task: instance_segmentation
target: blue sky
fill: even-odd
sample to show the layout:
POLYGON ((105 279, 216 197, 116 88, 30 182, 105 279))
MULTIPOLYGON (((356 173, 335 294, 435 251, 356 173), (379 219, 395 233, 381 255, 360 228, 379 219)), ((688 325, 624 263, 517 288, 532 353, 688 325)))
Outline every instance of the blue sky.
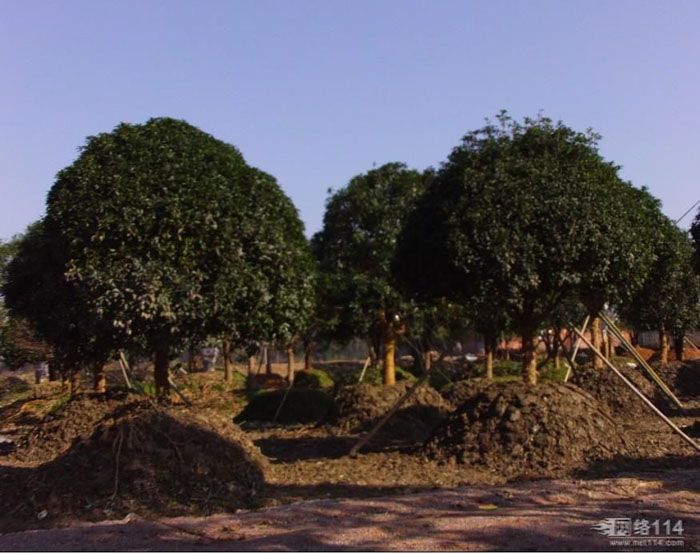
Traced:
POLYGON ((60 1, 1 0, 0 7, 0 238, 6 239, 43 214, 45 198, 57 171, 71 163, 86 136, 110 130, 121 121, 139 123, 156 116, 179 117, 238 147, 249 163, 274 175, 299 209, 309 235, 321 227, 327 188, 342 188, 352 176, 389 161, 402 161, 417 169, 439 165, 464 135, 504 108, 517 118, 542 113, 577 129, 593 128, 603 135, 602 154, 623 167, 621 175, 660 198, 667 215, 675 220, 700 197, 700 1, 369 1, 355 0, 205 1, 60 1))

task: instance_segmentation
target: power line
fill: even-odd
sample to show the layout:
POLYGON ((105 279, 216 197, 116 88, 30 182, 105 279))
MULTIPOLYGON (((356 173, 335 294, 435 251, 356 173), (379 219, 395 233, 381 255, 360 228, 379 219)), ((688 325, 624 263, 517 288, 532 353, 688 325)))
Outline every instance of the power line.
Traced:
POLYGON ((677 224, 689 213, 699 204, 700 204, 700 200, 699 200, 693 204, 682 216, 675 221, 675 224, 677 224))

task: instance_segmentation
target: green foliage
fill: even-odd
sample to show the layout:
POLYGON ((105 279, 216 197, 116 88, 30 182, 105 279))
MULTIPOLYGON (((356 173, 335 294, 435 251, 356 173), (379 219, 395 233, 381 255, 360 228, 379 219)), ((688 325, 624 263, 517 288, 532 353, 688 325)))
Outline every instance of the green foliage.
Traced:
POLYGON ((694 253, 693 257, 695 269, 696 273, 700 275, 700 209, 699 209, 693 222, 690 229, 690 233, 692 238, 694 249, 694 253))
POLYGON ((693 329, 700 321, 698 310, 700 299, 700 280, 693 268, 693 245, 687 234, 681 230, 665 216, 659 216, 655 239, 651 245, 654 252, 655 258, 643 287, 634 296, 620 311, 623 318, 638 330, 657 330, 662 327, 675 336, 681 336, 693 329))
POLYGON ((63 395, 56 400, 49 408, 47 413, 50 414, 57 412, 70 401, 70 395, 63 395))
POLYGON ((296 371, 294 378, 294 386, 304 388, 328 388, 334 386, 334 381, 325 371, 316 369, 308 369, 310 370, 296 371))
POLYGON ((603 160, 597 150, 598 136, 591 132, 581 133, 542 117, 519 124, 503 113, 498 118, 499 125, 490 124, 465 136, 461 145, 454 149, 407 222, 398 244, 394 267, 405 286, 424 297, 443 297, 474 309, 477 327, 482 333, 513 327, 521 334, 532 336, 563 299, 573 294, 591 311, 598 311, 605 302, 623 302, 644 283, 646 263, 652 258, 648 245, 650 214, 658 212, 658 203, 645 191, 640 191, 619 179, 616 166, 603 160))
POLYGON ((389 310, 401 314, 411 306, 395 286, 390 264, 402 223, 425 188, 426 176, 399 163, 390 163, 353 178, 346 187, 336 192, 327 200, 323 229, 313 237, 312 244, 319 263, 320 297, 336 339, 349 339, 355 336, 380 335, 383 318, 389 310))
POLYGON ((75 163, 61 171, 47 199, 47 218, 59 232, 67 248, 66 274, 69 282, 86 296, 93 317, 108 323, 114 335, 129 337, 129 342, 153 350, 178 350, 226 331, 234 345, 246 345, 257 338, 289 337, 304 320, 310 308, 313 277, 310 253, 297 212, 271 176, 247 166, 237 149, 220 141, 182 121, 164 118, 138 125, 120 124, 114 131, 89 138, 75 163))
MULTIPOLYGON (((353 385, 357 385, 361 372, 361 368, 354 370, 349 370, 338 372, 335 376, 335 387, 337 391, 344 386, 353 385)), ((383 384, 383 370, 381 366, 368 367, 363 378, 362 384, 377 385, 383 384)), ((397 382, 403 381, 410 382, 416 381, 416 376, 409 371, 404 369, 397 365, 395 368, 395 377, 397 382)))
MULTIPOLYGON (((333 399, 323 391, 314 389, 298 389, 292 388, 288 393, 278 417, 278 423, 304 423, 317 422, 325 416, 333 405, 333 399)), ((281 403, 286 391, 281 389, 259 391, 251 399, 248 405, 234 420, 235 422, 252 421, 272 421, 281 403)))
POLYGON ((110 331, 108 324, 91 316, 89 303, 84 291, 64 278, 68 262, 67 247, 53 221, 41 220, 30 226, 18 243, 15 252, 4 273, 5 277, 2 291, 11 319, 19 326, 23 320, 27 322, 25 337, 37 347, 33 357, 37 360, 46 358, 48 353, 47 342, 52 348, 52 362, 61 368, 74 367, 81 363, 94 363, 106 359, 118 336, 110 331))

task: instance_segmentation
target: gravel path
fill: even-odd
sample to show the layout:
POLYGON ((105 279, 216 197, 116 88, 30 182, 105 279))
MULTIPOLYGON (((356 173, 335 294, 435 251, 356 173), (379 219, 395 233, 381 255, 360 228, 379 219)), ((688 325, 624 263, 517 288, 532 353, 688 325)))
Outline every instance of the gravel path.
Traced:
MULTIPOLYGON (((309 501, 252 512, 216 515, 204 518, 176 518, 148 521, 133 514, 121 521, 81 524, 71 528, 33 531, 0 535, 0 551, 124 551, 128 550, 207 551, 273 550, 288 551, 311 550, 490 550, 522 551, 535 550, 635 550, 700 550, 700 469, 594 480, 559 479, 523 482, 510 485, 466 487, 409 495, 367 499, 309 501), (618 546, 591 527, 607 518, 683 521, 683 535, 674 535, 673 541, 683 540, 682 544, 663 543, 655 546, 618 546)), ((650 535, 633 539, 654 539, 653 529, 650 535)))

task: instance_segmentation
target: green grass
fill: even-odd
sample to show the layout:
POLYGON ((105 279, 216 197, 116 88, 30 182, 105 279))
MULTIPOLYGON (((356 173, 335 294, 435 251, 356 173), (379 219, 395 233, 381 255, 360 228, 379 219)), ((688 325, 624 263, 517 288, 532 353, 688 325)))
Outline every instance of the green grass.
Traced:
POLYGON ((296 371, 294 379, 294 386, 304 388, 313 388, 317 389, 322 388, 330 388, 334 386, 334 381, 325 370, 314 369, 296 371))
POLYGON ((70 399, 70 395, 65 395, 58 398, 50 407, 47 413, 51 414, 59 411, 62 407, 66 405, 70 399))

